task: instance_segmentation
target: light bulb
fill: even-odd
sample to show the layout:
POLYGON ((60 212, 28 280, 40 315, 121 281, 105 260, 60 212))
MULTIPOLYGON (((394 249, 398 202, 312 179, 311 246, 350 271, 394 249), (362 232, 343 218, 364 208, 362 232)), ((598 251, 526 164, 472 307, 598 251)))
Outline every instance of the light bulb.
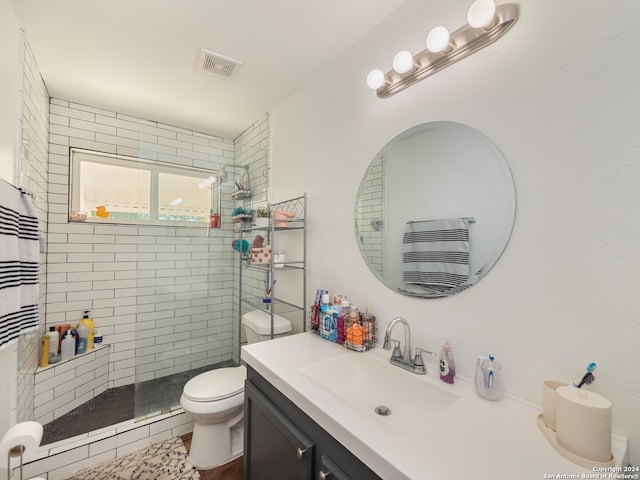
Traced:
POLYGON ((437 26, 430 31, 426 39, 426 46, 429 51, 433 53, 443 52, 445 50, 450 46, 450 35, 448 30, 443 26, 437 26))
POLYGON ((484 28, 491 24, 494 18, 496 8, 494 0, 476 0, 469 9, 467 17, 469 25, 474 28, 484 28))
POLYGON ((413 57, 410 52, 404 50, 399 52, 394 56, 393 61, 393 68, 396 72, 401 74, 407 72, 413 68, 413 57))
POLYGON ((385 77, 383 72, 379 69, 372 69, 367 76, 367 84, 371 89, 376 90, 381 87, 385 84, 385 77))

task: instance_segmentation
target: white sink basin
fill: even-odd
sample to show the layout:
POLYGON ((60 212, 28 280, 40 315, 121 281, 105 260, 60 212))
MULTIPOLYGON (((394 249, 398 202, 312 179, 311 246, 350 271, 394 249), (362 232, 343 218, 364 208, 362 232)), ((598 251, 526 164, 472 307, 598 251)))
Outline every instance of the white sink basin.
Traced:
POLYGON ((374 419, 392 433, 399 435, 406 433, 418 427, 428 419, 452 404, 460 397, 456 394, 427 382, 423 377, 404 370, 385 361, 362 354, 348 354, 300 368, 299 371, 311 380, 369 418, 374 419), (388 407, 390 415, 383 416, 375 412, 378 406, 388 407))

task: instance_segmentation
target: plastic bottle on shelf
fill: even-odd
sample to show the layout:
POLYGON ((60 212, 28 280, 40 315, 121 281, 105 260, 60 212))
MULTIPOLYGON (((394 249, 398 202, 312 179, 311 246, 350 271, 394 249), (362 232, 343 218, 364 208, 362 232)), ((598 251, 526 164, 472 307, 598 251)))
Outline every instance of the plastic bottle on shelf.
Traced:
POLYGON ((79 333, 80 326, 84 324, 87 329, 86 343, 86 347, 85 351, 91 351, 94 347, 94 340, 95 330, 94 323, 90 317, 89 319, 89 310, 86 310, 83 317, 78 324, 76 328, 79 333))
POLYGON ((57 331, 55 326, 51 326, 48 333, 50 340, 49 359, 49 363, 56 363, 60 361, 59 348, 59 332, 57 331))
POLYGON ((61 344, 61 357, 62 361, 69 360, 75 356, 76 342, 74 337, 68 332, 63 338, 61 344))
POLYGON ((78 345, 76 353, 78 355, 86 353, 87 349, 88 329, 85 323, 80 323, 77 329, 78 335, 78 345))
POLYGON ((42 337, 41 344, 41 348, 39 366, 41 367, 45 367, 49 365, 50 338, 48 334, 42 337))

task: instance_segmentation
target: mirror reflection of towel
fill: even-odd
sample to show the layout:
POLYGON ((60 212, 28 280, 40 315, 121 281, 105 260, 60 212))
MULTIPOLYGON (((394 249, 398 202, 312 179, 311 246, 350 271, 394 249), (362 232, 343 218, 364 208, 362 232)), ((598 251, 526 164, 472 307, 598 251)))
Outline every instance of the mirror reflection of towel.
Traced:
POLYGON ((413 284, 444 293, 456 291, 469 280, 469 218, 451 218, 447 219, 408 222, 403 237, 403 281, 408 284, 413 284))

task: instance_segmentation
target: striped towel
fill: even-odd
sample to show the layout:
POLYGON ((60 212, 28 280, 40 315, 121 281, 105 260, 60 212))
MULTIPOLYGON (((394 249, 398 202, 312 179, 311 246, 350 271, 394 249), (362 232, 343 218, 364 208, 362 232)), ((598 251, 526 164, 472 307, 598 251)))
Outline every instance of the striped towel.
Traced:
POLYGON ((469 218, 451 218, 450 219, 419 221, 408 222, 403 237, 403 282, 421 286, 433 291, 445 294, 459 291, 469 279, 469 218))
POLYGON ((0 351, 16 341, 19 335, 35 329, 38 325, 38 279, 39 257, 38 222, 32 200, 26 192, 0 179, 0 351))

